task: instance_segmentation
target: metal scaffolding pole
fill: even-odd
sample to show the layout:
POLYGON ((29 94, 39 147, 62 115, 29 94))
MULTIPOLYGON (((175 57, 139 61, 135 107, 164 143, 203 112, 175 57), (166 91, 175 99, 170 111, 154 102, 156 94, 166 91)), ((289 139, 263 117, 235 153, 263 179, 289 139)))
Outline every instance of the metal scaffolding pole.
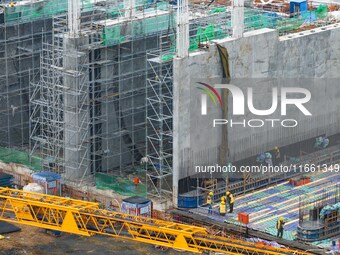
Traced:
POLYGON ((147 195, 151 198, 157 198, 162 201, 172 196, 172 152, 173 130, 172 122, 173 118, 173 108, 172 110, 173 94, 172 88, 173 82, 173 70, 172 59, 163 60, 162 52, 148 53, 147 65, 151 68, 147 78, 147 154, 149 167, 146 172, 147 176, 147 195))

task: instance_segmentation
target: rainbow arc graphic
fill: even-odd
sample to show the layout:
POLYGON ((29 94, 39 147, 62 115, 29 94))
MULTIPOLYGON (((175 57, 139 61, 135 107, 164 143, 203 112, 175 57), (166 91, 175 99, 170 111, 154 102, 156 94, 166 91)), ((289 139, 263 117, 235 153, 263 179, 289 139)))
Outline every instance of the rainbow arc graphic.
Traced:
POLYGON ((222 102, 221 97, 217 91, 210 85, 202 82, 197 82, 197 84, 203 85, 201 86, 197 86, 196 88, 204 92, 206 94, 202 94, 201 97, 201 114, 203 115, 207 115, 207 97, 208 95, 216 106, 218 101, 222 109, 222 102))

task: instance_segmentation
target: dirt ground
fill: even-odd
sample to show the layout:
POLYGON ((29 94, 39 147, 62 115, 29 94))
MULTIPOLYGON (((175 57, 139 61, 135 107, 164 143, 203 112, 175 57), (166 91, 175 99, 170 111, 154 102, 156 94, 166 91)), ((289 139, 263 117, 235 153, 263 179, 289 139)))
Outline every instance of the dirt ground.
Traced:
POLYGON ((115 238, 96 235, 98 236, 87 237, 74 235, 63 233, 61 237, 55 237, 45 233, 44 229, 27 226, 18 225, 22 230, 19 232, 3 235, 5 239, 0 240, 0 255, 47 255, 45 254, 54 255, 65 254, 76 255, 85 255, 83 254, 98 255, 114 254, 135 255, 150 254, 154 255, 161 254, 175 255, 180 254, 190 254, 188 253, 183 253, 170 249, 165 252, 156 250, 154 246, 115 238))

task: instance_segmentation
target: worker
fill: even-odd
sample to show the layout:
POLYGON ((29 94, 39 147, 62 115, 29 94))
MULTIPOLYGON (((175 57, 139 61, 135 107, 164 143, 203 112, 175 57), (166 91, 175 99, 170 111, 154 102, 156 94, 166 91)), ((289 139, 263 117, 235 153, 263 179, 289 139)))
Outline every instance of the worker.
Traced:
POLYGON ((213 192, 209 192, 207 199, 207 204, 209 209, 208 210, 208 214, 212 214, 213 198, 213 192))
POLYGON ((282 216, 277 222, 276 226, 277 230, 277 236, 278 238, 282 238, 283 236, 284 226, 285 224, 284 219, 282 216))
POLYGON ((233 212, 234 202, 234 198, 232 194, 228 191, 226 193, 226 197, 229 207, 229 212, 227 213, 231 213, 233 212))
POLYGON ((226 196, 222 196, 221 199, 221 203, 223 200, 225 207, 225 211, 227 211, 227 205, 226 200, 226 196))
POLYGON ((220 214, 221 216, 225 216, 226 212, 226 207, 225 202, 222 198, 220 205, 220 209, 219 207, 220 214))
POLYGON ((222 196, 221 198, 222 199, 220 200, 225 202, 226 200, 226 196, 222 196))
POLYGON ((266 152, 265 155, 265 162, 268 166, 272 166, 273 165, 272 158, 272 154, 270 152, 266 152))
POLYGON ((281 156, 280 154, 280 150, 278 146, 276 146, 274 147, 274 151, 275 159, 278 160, 279 160, 281 156))
POLYGON ((134 185, 137 187, 140 182, 140 179, 137 177, 135 177, 134 180, 134 185))
POLYGON ((281 157, 280 152, 280 150, 278 146, 275 146, 274 149, 275 165, 278 165, 280 161, 281 157))

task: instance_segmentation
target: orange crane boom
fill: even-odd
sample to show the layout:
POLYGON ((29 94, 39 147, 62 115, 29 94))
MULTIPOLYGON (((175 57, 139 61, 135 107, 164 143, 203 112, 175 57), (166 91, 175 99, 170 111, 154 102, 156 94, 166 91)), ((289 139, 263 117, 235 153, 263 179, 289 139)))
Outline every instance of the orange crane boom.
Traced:
POLYGON ((293 254, 310 255, 311 253, 296 250, 268 247, 269 246, 259 248, 253 243, 237 239, 214 236, 208 234, 205 228, 159 220, 150 218, 119 213, 106 210, 100 209, 98 203, 84 201, 61 197, 42 194, 6 188, 0 188, 0 220, 16 223, 76 234, 85 236, 89 236, 97 234, 110 236, 154 245, 158 245, 176 249, 198 253, 211 251, 220 252, 227 254, 251 254, 262 255, 293 254))

